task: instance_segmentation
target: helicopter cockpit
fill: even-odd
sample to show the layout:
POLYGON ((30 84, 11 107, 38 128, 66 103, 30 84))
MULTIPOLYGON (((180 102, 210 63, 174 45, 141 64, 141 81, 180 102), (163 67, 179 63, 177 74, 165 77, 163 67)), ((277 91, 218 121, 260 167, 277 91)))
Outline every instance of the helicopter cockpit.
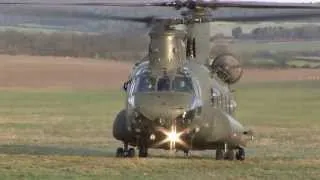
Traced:
POLYGON ((199 107, 202 105, 201 101, 201 97, 200 86, 198 80, 191 75, 191 71, 187 68, 182 68, 173 75, 167 75, 165 72, 161 75, 153 75, 148 67, 148 63, 142 63, 137 66, 134 72, 130 76, 130 80, 124 84, 126 84, 124 89, 126 90, 127 94, 128 101, 131 106, 134 106, 135 93, 140 93, 172 92, 183 93, 187 93, 192 94, 193 98, 190 108, 199 107))
POLYGON ((132 92, 155 92, 155 91, 159 92, 163 91, 184 92, 193 94, 197 93, 195 91, 195 85, 192 80, 192 78, 183 73, 179 73, 174 76, 170 78, 169 76, 165 75, 158 77, 153 77, 149 72, 145 72, 141 74, 136 76, 132 81, 131 93, 132 92))
POLYGON ((167 76, 163 76, 156 78, 151 76, 147 73, 140 75, 136 78, 135 82, 136 86, 133 90, 135 92, 144 92, 161 91, 165 91, 184 92, 188 92, 194 94, 195 92, 192 81, 191 77, 184 76, 182 75, 178 75, 174 77, 171 79, 167 76))

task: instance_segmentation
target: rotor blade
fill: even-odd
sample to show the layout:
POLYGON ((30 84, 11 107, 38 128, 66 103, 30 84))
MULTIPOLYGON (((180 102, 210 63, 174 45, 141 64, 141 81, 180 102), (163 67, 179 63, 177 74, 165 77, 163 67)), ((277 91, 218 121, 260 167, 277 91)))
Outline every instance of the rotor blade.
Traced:
POLYGON ((156 22, 157 18, 156 20, 155 16, 138 17, 131 17, 115 16, 106 16, 105 15, 104 20, 111 20, 128 21, 140 23, 145 23, 147 28, 148 27, 149 27, 156 22))
POLYGON ((224 2, 218 1, 207 2, 205 1, 199 1, 201 2, 196 2, 194 3, 201 7, 219 8, 223 7, 234 8, 247 8, 264 9, 268 8, 269 9, 277 9, 275 8, 282 9, 320 9, 320 4, 310 3, 284 3, 268 2, 264 2, 244 1, 239 2, 235 1, 222 1, 224 2))
POLYGON ((171 3, 163 2, 159 2, 141 3, 125 3, 109 2, 111 3, 103 2, 96 2, 88 3, 90 2, 78 3, 58 3, 60 2, 54 3, 35 2, 0 2, 0 5, 34 5, 57 6, 109 6, 128 7, 135 7, 154 6, 167 6, 171 4, 171 3))
MULTIPOLYGON (((178 18, 173 14, 169 14, 172 12, 167 11, 163 11, 166 13, 165 16, 158 16, 154 15, 144 16, 124 16, 110 15, 115 13, 110 12, 96 11, 91 11, 75 10, 59 8, 51 8, 47 7, 43 8, 25 7, 4 7, 6 8, 0 6, 0 14, 10 15, 27 16, 47 17, 54 18, 75 18, 79 19, 100 20, 107 20, 124 21, 128 21, 140 23, 144 23, 148 26, 157 22, 171 23, 174 24, 182 23, 184 21, 180 18, 178 18)), ((147 13, 147 11, 144 12, 147 13)))
POLYGON ((25 9, 21 8, 17 9, 9 9, 11 8, 2 9, 0 6, 0 14, 24 16, 48 17, 53 18, 75 18, 79 19, 100 20, 107 20, 124 21, 128 21, 140 23, 144 23, 148 26, 153 23, 157 21, 165 20, 164 18, 160 19, 162 18, 155 16, 149 16, 135 17, 110 15, 102 13, 89 11, 90 12, 82 11, 71 11, 59 9, 53 9, 49 8, 43 9, 25 9))
POLYGON ((107 20, 113 20, 128 21, 136 22, 141 23, 151 23, 156 20, 155 17, 155 16, 138 17, 132 17, 116 16, 104 16, 104 19, 107 20))
POLYGON ((148 2, 150 3, 144 2, 131 3, 103 2, 96 2, 88 3, 90 2, 76 3, 58 3, 60 2, 55 3, 33 2, 0 2, 0 5, 44 5, 48 6, 52 5, 57 6, 107 6, 130 7, 144 7, 148 6, 169 7, 173 7, 179 9, 185 7, 185 8, 194 9, 198 7, 211 8, 220 8, 224 7, 235 8, 264 8, 262 9, 270 8, 275 9, 273 8, 288 9, 320 9, 320 5, 313 3, 288 3, 262 2, 244 1, 240 2, 234 1, 224 2, 214 0, 212 1, 203 1, 186 0, 188 1, 174 0, 176 1, 162 2, 148 2))
POLYGON ((81 11, 73 10, 75 11, 53 8, 55 9, 49 8, 42 9, 22 8, 8 8, 4 9, 0 6, 0 14, 11 15, 16 16, 14 15, 23 16, 35 16, 39 17, 60 18, 75 18, 79 19, 98 20, 109 20, 107 19, 115 20, 132 21, 137 22, 146 23, 150 21, 154 18, 154 16, 134 17, 130 17, 112 16, 102 13, 98 11, 81 11))
MULTIPOLYGON (((27 16, 49 17, 58 18, 72 18, 94 20, 112 20, 129 21, 141 23, 145 23, 149 25, 155 22, 158 22, 165 19, 157 16, 128 17, 122 16, 116 16, 110 15, 96 11, 72 11, 64 9, 52 8, 39 9, 27 8, 21 8, 16 9, 15 7, 11 8, 6 8, 0 7, 0 14, 12 15, 27 16)), ((274 13, 262 14, 256 13, 252 15, 247 15, 239 14, 235 16, 227 16, 219 15, 220 13, 208 18, 208 21, 218 21, 241 22, 247 22, 270 21, 280 21, 291 20, 308 19, 320 17, 320 11, 314 10, 307 10, 303 11, 302 10, 298 11, 279 11, 274 13)), ((171 22, 172 24, 183 23, 181 19, 179 20, 172 20, 171 22)), ((171 19, 168 16, 167 19, 171 19)))
POLYGON ((216 17, 212 17, 209 21, 220 21, 239 22, 250 22, 269 21, 279 21, 294 20, 309 19, 316 18, 320 18, 320 12, 314 11, 310 11, 312 12, 305 11, 307 12, 300 12, 280 13, 272 14, 258 15, 254 16, 252 15, 248 16, 244 16, 226 17, 221 16, 216 17))
POLYGON ((59 18, 75 18, 79 19, 98 20, 103 20, 105 19, 105 15, 97 12, 83 11, 72 11, 57 9, 46 8, 44 9, 21 8, 15 9, 17 8, 9 8, 3 9, 3 7, 0 7, 0 14, 10 15, 15 16, 33 16, 40 17, 59 18))
POLYGON ((156 24, 161 26, 172 25, 182 24, 184 23, 184 19, 182 18, 165 18, 153 16, 139 17, 132 17, 114 16, 105 16, 105 19, 108 20, 114 20, 127 21, 131 21, 141 23, 146 23, 147 27, 149 27, 152 25, 156 25, 156 24))

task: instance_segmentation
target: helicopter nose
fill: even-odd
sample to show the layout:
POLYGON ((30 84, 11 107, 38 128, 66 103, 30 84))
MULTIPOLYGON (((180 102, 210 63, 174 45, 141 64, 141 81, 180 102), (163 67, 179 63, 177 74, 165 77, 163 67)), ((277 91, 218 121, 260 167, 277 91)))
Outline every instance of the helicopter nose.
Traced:
POLYGON ((150 120, 155 120, 159 118, 164 119, 171 120, 184 113, 188 108, 192 100, 193 95, 189 93, 179 92, 149 92, 145 93, 137 93, 136 96, 136 108, 138 112, 142 114, 147 118, 150 120))

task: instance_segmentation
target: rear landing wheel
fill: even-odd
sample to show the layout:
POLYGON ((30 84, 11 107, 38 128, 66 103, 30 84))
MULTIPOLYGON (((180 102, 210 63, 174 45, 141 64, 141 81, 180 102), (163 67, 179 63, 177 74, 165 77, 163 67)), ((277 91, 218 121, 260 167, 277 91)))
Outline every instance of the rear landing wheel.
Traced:
POLYGON ((148 155, 148 148, 145 146, 140 146, 139 149, 139 157, 147 157, 148 155))
POLYGON ((123 149, 122 147, 117 148, 116 153, 116 157, 134 157, 135 155, 135 149, 133 148, 129 148, 128 150, 128 146, 129 145, 125 144, 123 149))
POLYGON ((127 155, 129 157, 134 157, 135 155, 135 149, 133 148, 129 148, 127 155))
POLYGON ((190 157, 190 151, 188 150, 183 150, 185 158, 186 157, 190 157))
POLYGON ((239 147, 237 152, 236 153, 236 159, 241 161, 245 160, 245 152, 244 148, 239 147))
POLYGON ((234 150, 230 149, 231 150, 227 150, 227 152, 225 154, 225 159, 228 160, 234 160, 235 159, 235 155, 234 150))

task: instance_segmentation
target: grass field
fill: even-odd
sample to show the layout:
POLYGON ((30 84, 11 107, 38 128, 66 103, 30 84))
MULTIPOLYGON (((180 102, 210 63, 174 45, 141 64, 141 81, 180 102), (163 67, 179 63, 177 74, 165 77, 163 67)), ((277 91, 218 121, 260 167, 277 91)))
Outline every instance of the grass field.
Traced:
POLYGON ((238 111, 237 115, 242 123, 251 127, 256 131, 256 138, 249 145, 247 149, 247 160, 243 162, 215 161, 213 157, 214 152, 193 152, 191 158, 186 159, 179 153, 174 157, 163 151, 151 151, 151 158, 145 159, 120 159, 114 158, 114 152, 119 143, 112 138, 111 130, 113 118, 123 105, 124 99, 123 93, 116 91, 102 91, 84 90, 80 91, 62 90, 0 90, 0 179, 118 179, 263 179, 318 179, 320 175, 320 123, 319 119, 320 95, 320 82, 316 81, 284 82, 244 83, 237 85, 238 111))
POLYGON ((320 67, 320 61, 318 62, 310 62, 302 60, 294 60, 287 62, 287 64, 292 65, 294 65, 298 67, 308 66, 312 68, 316 67, 320 67))
POLYGON ((311 52, 318 51, 320 50, 319 45, 320 45, 320 41, 298 41, 280 42, 260 43, 258 43, 254 41, 241 41, 239 42, 235 42, 234 44, 230 44, 230 45, 235 52, 239 53, 243 52, 248 53, 253 53, 261 51, 279 52, 291 51, 292 52, 296 51, 299 52, 311 52))

